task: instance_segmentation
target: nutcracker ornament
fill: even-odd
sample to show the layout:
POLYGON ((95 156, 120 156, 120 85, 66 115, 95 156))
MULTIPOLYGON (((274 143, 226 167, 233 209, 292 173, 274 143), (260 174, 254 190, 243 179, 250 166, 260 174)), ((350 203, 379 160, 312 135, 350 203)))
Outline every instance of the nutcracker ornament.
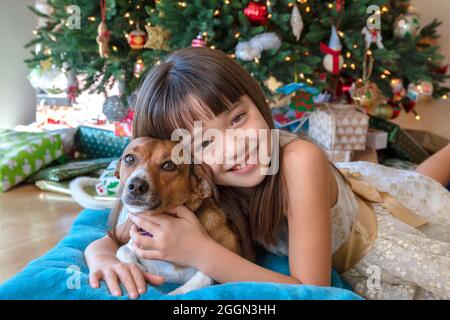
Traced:
POLYGON ((403 85, 403 80, 398 78, 393 78, 392 80, 391 78, 390 84, 392 91, 393 95, 392 100, 392 102, 396 103, 400 103, 400 102, 405 95, 406 95, 406 91, 403 85))
POLYGON ((323 59, 323 65, 325 70, 335 75, 339 74, 343 64, 344 60, 342 54, 342 46, 338 35, 335 26, 332 26, 331 36, 329 42, 328 46, 322 42, 320 44, 320 49, 325 55, 323 59))

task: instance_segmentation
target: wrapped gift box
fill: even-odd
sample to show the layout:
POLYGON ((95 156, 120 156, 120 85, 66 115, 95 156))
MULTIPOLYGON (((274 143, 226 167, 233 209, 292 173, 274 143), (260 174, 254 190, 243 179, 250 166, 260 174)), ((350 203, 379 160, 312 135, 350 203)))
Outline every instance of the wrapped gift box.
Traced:
POLYGON ((366 147, 371 149, 378 150, 386 149, 388 145, 388 133, 384 131, 383 131, 370 128, 369 129, 367 134, 366 147))
POLYGON ((327 155, 327 156, 329 160, 330 161, 334 163, 339 162, 347 162, 352 161, 353 153, 353 151, 349 150, 333 150, 323 149, 327 155))
POLYGON ((117 164, 119 160, 117 159, 112 161, 111 161, 107 168, 104 170, 99 179, 100 181, 96 186, 96 191, 98 195, 105 196, 115 196, 119 193, 120 185, 120 180, 114 175, 117 164))
POLYGON ((397 157, 401 159, 410 161, 417 164, 421 163, 428 158, 431 154, 416 140, 408 133, 397 125, 384 119, 373 116, 370 116, 369 124, 371 128, 375 129, 382 130, 388 133, 388 147, 387 151, 391 152, 390 157, 397 157))
POLYGON ((27 182, 34 182, 43 180, 48 181, 62 181, 79 176, 83 176, 92 174, 100 170, 105 169, 114 158, 105 158, 103 159, 95 159, 85 160, 71 161, 67 163, 61 165, 51 166, 42 170, 41 170, 27 179, 27 182))
POLYGON ((60 134, 42 133, 19 132, 5 129, 0 129, 0 191, 4 192, 23 181, 28 177, 63 155, 63 147, 60 134))
POLYGON ((368 147, 364 150, 359 150, 354 152, 353 154, 352 161, 363 161, 372 162, 377 164, 379 163, 378 158, 378 156, 376 150, 368 147))
POLYGON ((412 136, 422 147, 431 153, 435 153, 447 146, 450 142, 449 140, 445 138, 430 132, 418 130, 407 129, 406 132, 412 136))
POLYGON ((309 122, 309 128, 308 135, 329 150, 364 150, 366 146, 366 139, 368 127, 368 116, 352 105, 346 105, 325 104, 316 107, 315 111, 310 115, 309 122))
POLYGON ((294 133, 301 132, 307 132, 308 128, 308 119, 304 118, 305 112, 301 112, 293 109, 288 106, 283 106, 271 109, 272 115, 274 122, 275 128, 280 129, 284 129, 294 133))
POLYGON ((113 131, 84 126, 80 126, 75 135, 75 147, 81 158, 93 159, 98 158, 119 158, 132 138, 128 137, 116 137, 113 131))
POLYGON ((114 123, 115 129, 115 135, 121 137, 132 137, 132 122, 116 122, 114 123))

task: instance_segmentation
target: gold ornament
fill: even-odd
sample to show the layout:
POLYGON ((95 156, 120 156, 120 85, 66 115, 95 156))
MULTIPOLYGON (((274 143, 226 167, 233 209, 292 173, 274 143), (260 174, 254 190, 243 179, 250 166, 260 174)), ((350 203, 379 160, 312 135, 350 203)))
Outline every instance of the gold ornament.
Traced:
POLYGON ((364 84, 362 81, 357 81, 352 84, 350 91, 351 96, 354 101, 358 104, 367 109, 372 109, 375 105, 375 103, 378 97, 378 88, 375 83, 369 82, 369 81, 364 84))
POLYGON ((168 41, 170 37, 170 32, 169 32, 161 27, 157 26, 146 26, 147 36, 147 40, 144 46, 145 48, 152 49, 165 50, 169 50, 168 41))

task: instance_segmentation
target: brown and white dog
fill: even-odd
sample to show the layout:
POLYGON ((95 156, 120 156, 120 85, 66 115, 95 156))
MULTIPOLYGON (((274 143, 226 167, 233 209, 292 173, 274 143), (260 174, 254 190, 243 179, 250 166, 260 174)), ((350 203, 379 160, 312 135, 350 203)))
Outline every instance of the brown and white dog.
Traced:
MULTIPOLYGON (((218 205, 218 191, 212 179, 212 171, 210 167, 204 164, 176 164, 172 161, 171 154, 173 147, 178 143, 173 141, 150 138, 137 138, 129 144, 118 163, 116 170, 116 176, 120 178, 122 189, 120 200, 121 205, 116 208, 122 217, 128 214, 151 215, 168 213, 167 211, 181 205, 185 206, 196 214, 210 236, 216 241, 225 247, 237 253, 241 253, 239 237, 233 230, 225 213, 218 205)), ((169 294, 180 294, 211 285, 213 280, 201 272, 191 268, 180 267, 166 261, 142 259, 136 255, 131 245, 132 239, 127 244, 120 247, 116 255, 122 262, 137 264, 143 271, 163 276, 167 282, 184 284, 169 294)), ((75 200, 82 192, 84 178, 80 178, 71 183, 71 190, 75 200)), ((141 234, 150 235, 141 229, 141 234)), ((130 223, 128 219, 129 226, 125 230, 129 232, 130 223)))

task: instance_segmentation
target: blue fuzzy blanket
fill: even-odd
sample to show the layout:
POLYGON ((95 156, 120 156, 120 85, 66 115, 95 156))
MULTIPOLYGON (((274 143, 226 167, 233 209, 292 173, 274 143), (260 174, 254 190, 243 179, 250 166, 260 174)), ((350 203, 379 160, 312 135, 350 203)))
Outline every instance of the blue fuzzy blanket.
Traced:
MULTIPOLYGON (((128 299, 128 296, 114 297, 110 295, 103 281, 99 289, 92 289, 88 282, 88 270, 82 253, 89 243, 104 236, 109 210, 99 211, 85 210, 80 213, 68 235, 45 255, 29 263, 24 270, 0 286, 0 299, 124 299, 128 299)), ((168 283, 158 287, 149 286, 147 291, 140 299, 237 299, 343 299, 357 300, 362 298, 350 291, 347 284, 343 282, 337 273, 333 271, 331 288, 303 285, 289 285, 273 283, 239 282, 216 285, 190 292, 184 295, 170 296, 164 294, 174 289, 177 285, 168 283)), ((288 259, 267 253, 258 255, 258 263, 268 268, 289 275, 288 259)))

